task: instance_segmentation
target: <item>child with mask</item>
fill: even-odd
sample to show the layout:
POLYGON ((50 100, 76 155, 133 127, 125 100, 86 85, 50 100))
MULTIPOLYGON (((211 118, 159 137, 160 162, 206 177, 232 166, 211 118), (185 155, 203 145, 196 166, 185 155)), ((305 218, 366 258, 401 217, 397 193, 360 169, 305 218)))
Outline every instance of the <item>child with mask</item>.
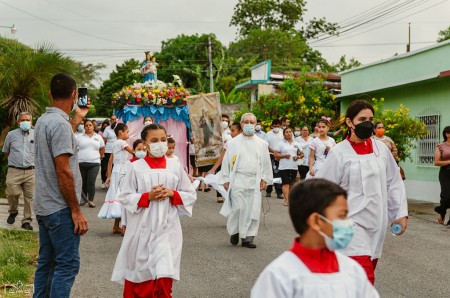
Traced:
POLYGON ((109 188, 105 198, 105 201, 98 215, 99 218, 106 218, 110 219, 114 217, 115 221, 113 231, 114 234, 122 234, 122 230, 120 227, 120 221, 122 214, 122 208, 120 203, 117 199, 119 184, 121 181, 121 177, 125 170, 125 165, 128 159, 128 153, 134 153, 126 141, 129 137, 128 129, 126 125, 122 123, 118 123, 114 129, 117 139, 114 143, 112 150, 111 157, 108 164, 106 186, 109 188))
MULTIPOLYGON (((147 148, 144 141, 140 139, 138 139, 134 141, 133 146, 134 153, 132 158, 126 162, 125 166, 124 167, 124 171, 121 171, 121 174, 120 181, 123 181, 123 178, 133 162, 143 158, 147 155, 147 148)), ((122 230, 121 231, 121 235, 124 236, 126 229, 126 227, 127 213, 125 208, 122 208, 121 225, 122 230)), ((120 188, 121 184, 119 184, 119 188, 117 194, 117 196, 120 192, 120 188)))
POLYGON ((149 124, 141 133, 141 139, 145 141, 149 153, 142 159, 133 162, 124 177, 118 199, 127 210, 127 229, 118 254, 112 276, 112 281, 124 284, 124 297, 171 297, 172 282, 180 279, 180 262, 182 246, 182 234, 179 216, 192 216, 192 208, 196 198, 196 193, 190 181, 181 164, 170 158, 166 158, 167 147, 167 136, 164 126, 157 124, 149 124))
POLYGON ((289 196, 289 212, 294 228, 300 236, 294 240, 292 248, 281 255, 266 267, 257 280, 251 292, 251 297, 275 297, 279 298, 290 297, 350 297, 361 298, 380 297, 369 281, 363 269, 357 262, 335 250, 343 249, 349 244, 353 236, 353 221, 348 219, 347 196, 346 191, 334 183, 321 179, 313 179, 295 185, 289 196))

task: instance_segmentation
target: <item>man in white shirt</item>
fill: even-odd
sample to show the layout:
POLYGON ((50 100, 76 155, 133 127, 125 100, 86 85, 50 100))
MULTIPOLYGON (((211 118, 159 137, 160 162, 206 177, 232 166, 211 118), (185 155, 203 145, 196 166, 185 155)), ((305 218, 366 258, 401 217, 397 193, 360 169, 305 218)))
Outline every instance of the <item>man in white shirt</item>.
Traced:
POLYGON ((261 120, 257 120, 257 123, 255 127, 255 135, 262 139, 268 143, 267 134, 263 131, 262 130, 261 120))
MULTIPOLYGON (((273 154, 274 150, 278 145, 284 138, 282 129, 280 127, 282 122, 278 119, 273 119, 271 129, 266 135, 269 146, 270 156, 272 163, 273 177, 278 179, 279 175, 278 165, 279 167, 279 161, 275 160, 275 158, 273 154)), ((275 184, 275 188, 277 195, 277 199, 283 199, 282 189, 280 184, 275 184)), ((268 185, 266 191, 266 197, 270 197, 273 189, 272 185, 268 185)))
POLYGON ((102 136, 105 143, 105 152, 104 156, 101 160, 101 172, 102 184, 102 188, 105 188, 104 182, 105 184, 107 177, 107 170, 109 159, 111 155, 113 148, 114 143, 117 139, 117 137, 114 131, 117 121, 117 117, 116 115, 112 115, 110 119, 111 121, 111 125, 105 128, 105 129, 102 136))
POLYGON ((242 240, 242 246, 249 248, 257 248, 252 239, 257 235, 259 225, 261 206, 261 191, 266 188, 266 185, 272 183, 272 175, 270 159, 268 153, 268 144, 254 135, 256 122, 256 117, 251 113, 245 113, 241 119, 241 125, 244 131, 227 143, 228 147, 222 162, 222 180, 224 187, 229 193, 220 213, 228 218, 227 223, 227 229, 230 236, 230 241, 232 245, 237 245, 240 237, 242 240))

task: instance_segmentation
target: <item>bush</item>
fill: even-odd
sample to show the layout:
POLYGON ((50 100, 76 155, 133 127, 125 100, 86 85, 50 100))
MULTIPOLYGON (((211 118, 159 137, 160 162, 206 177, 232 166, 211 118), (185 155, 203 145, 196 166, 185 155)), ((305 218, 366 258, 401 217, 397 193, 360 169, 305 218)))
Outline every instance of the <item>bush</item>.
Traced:
POLYGON ((402 104, 396 109, 384 109, 384 98, 379 99, 373 98, 372 102, 375 112, 375 123, 380 121, 384 124, 385 130, 385 134, 393 140, 398 150, 398 159, 401 161, 408 159, 412 162, 411 153, 411 149, 416 147, 415 140, 422 138, 428 134, 425 124, 416 119, 409 116, 410 110, 402 104))

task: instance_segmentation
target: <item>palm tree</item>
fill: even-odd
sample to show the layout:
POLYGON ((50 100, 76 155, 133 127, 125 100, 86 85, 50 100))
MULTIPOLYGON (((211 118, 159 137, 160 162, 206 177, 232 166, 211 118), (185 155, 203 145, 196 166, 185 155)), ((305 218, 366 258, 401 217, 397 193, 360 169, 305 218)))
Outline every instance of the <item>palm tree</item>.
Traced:
POLYGON ((3 146, 6 135, 15 122, 17 115, 21 112, 25 111, 30 112, 33 116, 38 116, 45 106, 49 105, 50 99, 48 95, 48 88, 51 77, 56 73, 61 71, 72 72, 75 66, 74 61, 55 50, 48 44, 43 44, 34 49, 29 48, 17 41, 0 38, 0 106, 7 111, 7 119, 5 119, 0 136, 0 146, 3 146))

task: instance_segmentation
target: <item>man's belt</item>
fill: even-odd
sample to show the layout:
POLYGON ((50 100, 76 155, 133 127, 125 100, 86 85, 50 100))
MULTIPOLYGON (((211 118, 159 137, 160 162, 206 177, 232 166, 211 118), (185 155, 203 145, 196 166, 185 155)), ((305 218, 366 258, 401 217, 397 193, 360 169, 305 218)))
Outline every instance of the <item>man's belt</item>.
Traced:
POLYGON ((10 165, 7 167, 20 170, 33 170, 34 168, 34 166, 26 167, 20 167, 10 166, 10 165))

